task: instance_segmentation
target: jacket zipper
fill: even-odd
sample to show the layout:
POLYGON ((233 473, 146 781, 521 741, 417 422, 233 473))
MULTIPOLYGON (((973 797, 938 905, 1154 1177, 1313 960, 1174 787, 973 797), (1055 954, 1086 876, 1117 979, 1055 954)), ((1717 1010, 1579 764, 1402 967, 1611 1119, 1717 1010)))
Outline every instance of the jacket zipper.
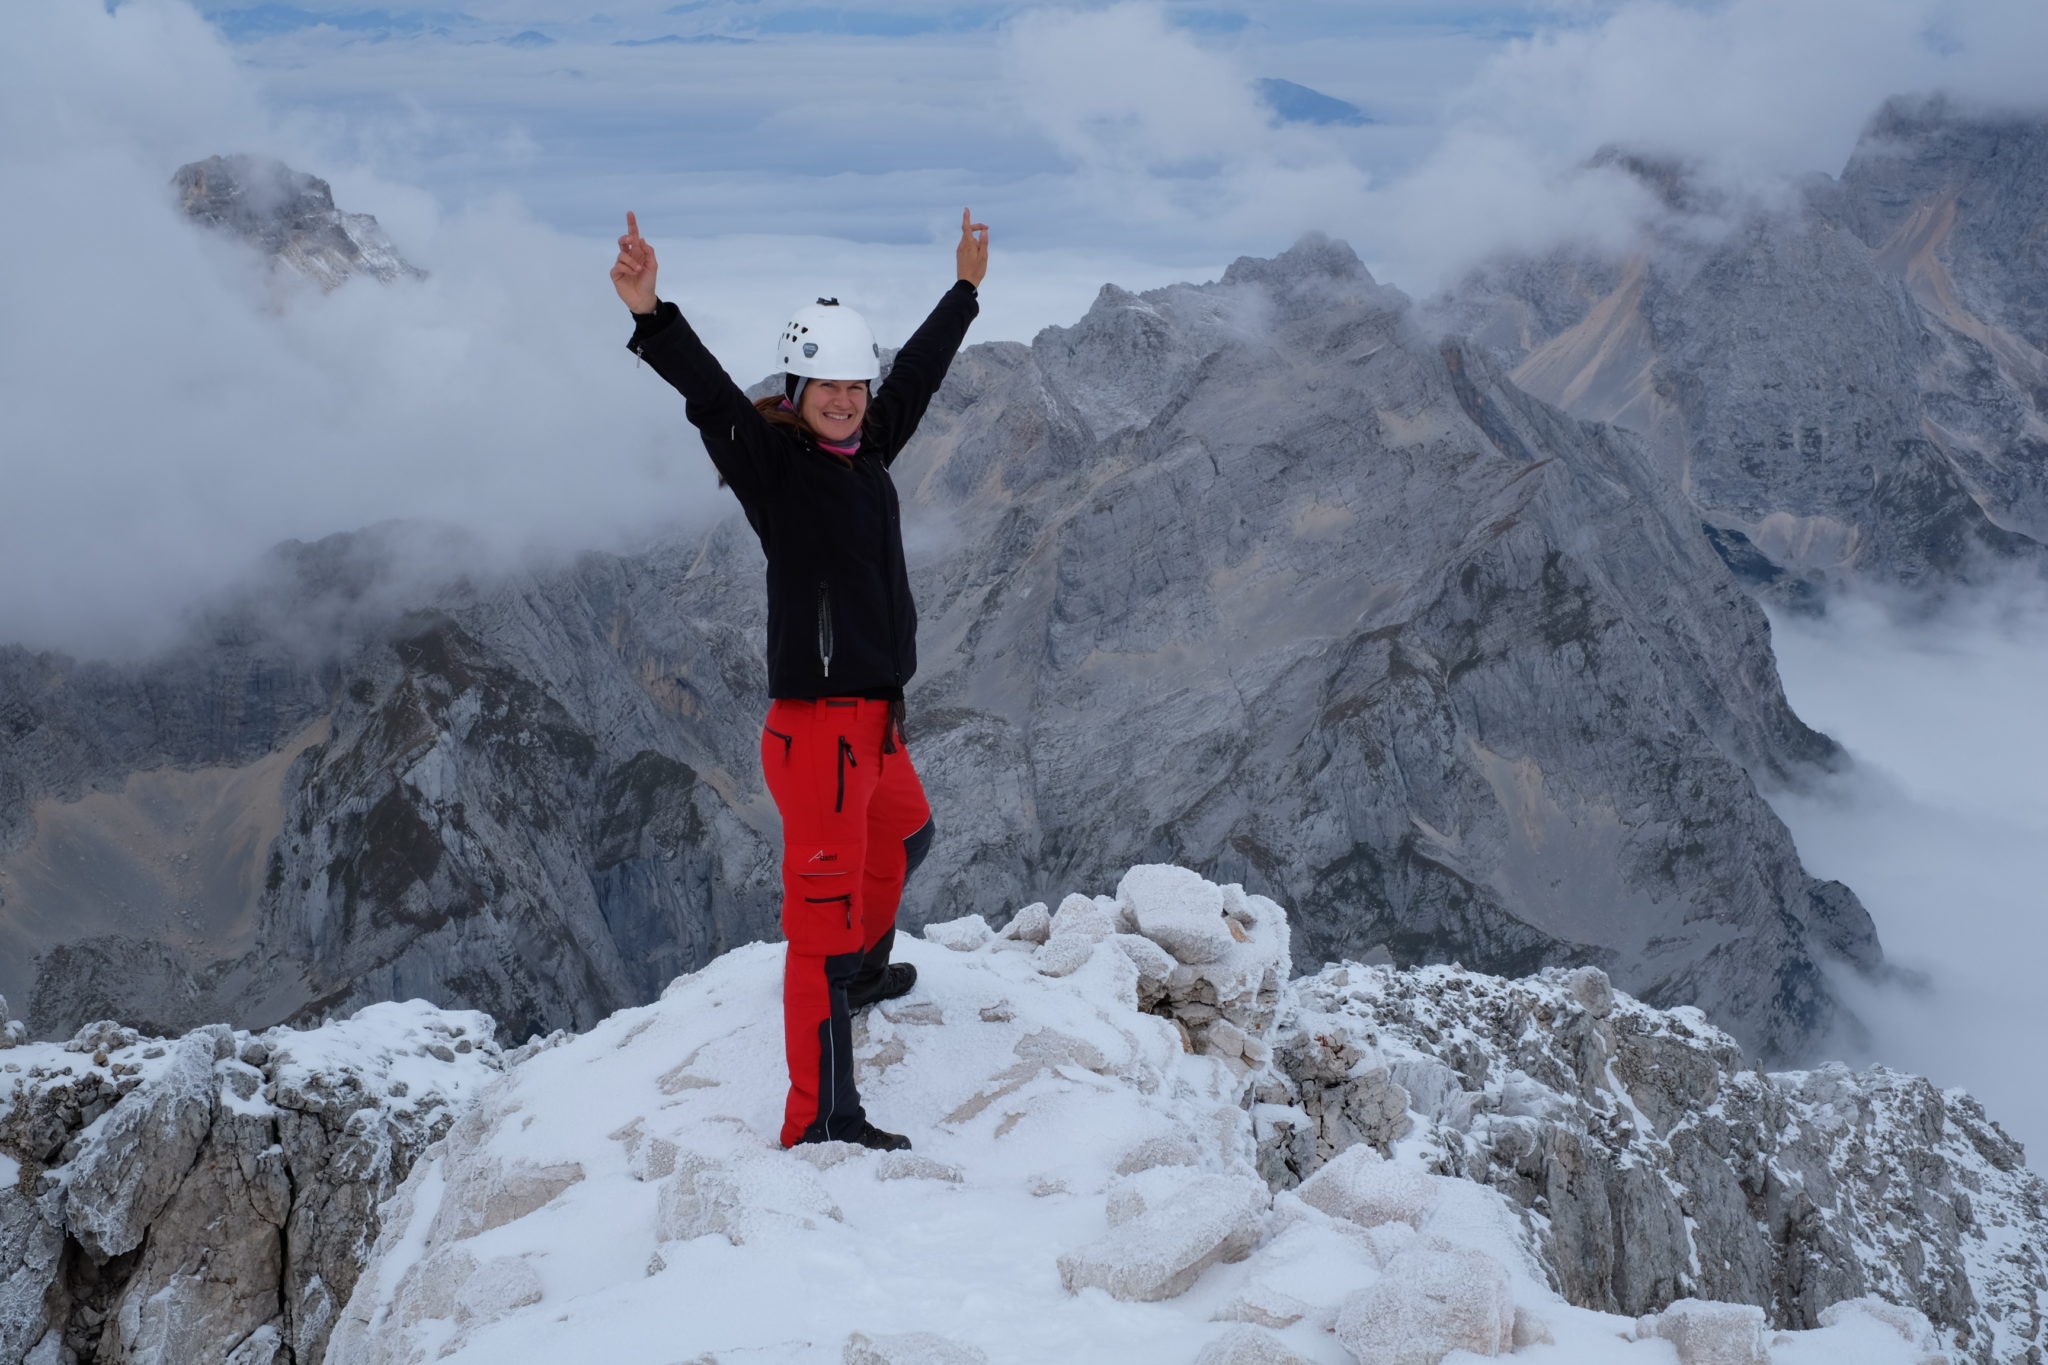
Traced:
POLYGON ((858 767, 858 765, 850 744, 844 736, 840 736, 838 742, 837 791, 835 799, 835 813, 843 812, 843 806, 845 787, 845 771, 848 766, 858 767))
POLYGON ((818 636, 819 652, 824 676, 829 678, 833 643, 828 584, 820 581, 818 597, 818 636))

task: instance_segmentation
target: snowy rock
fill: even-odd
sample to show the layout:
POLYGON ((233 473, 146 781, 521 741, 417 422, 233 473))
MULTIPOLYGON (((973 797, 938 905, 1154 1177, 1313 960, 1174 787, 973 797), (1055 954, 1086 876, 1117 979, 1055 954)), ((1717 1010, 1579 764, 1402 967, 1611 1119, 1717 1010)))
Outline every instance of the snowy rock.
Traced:
POLYGON ((995 935, 984 916, 975 914, 952 920, 927 925, 922 932, 927 940, 956 951, 970 952, 985 946, 995 935))
POLYGON ((1055 934, 1033 952, 1033 961, 1040 973, 1053 977, 1064 977, 1078 970, 1088 962, 1095 950, 1095 941, 1078 934, 1055 934))
POLYGON ((1175 1297, 1189 1289, 1211 1264, 1241 1259, 1256 1244, 1268 1197, 1263 1183, 1248 1175, 1206 1174, 1192 1176, 1170 1197, 1112 1228, 1104 1238, 1058 1258, 1062 1281, 1070 1293, 1097 1287, 1120 1300, 1151 1302, 1175 1297))
MULTIPOLYGON (((133 1250, 178 1190, 212 1127, 219 1086, 214 1073, 218 1044, 228 1030, 217 1026, 181 1038, 159 1074, 116 1104, 98 1138, 71 1163, 63 1189, 62 1220, 88 1254, 102 1262, 133 1250)), ((96 1046, 105 1026, 96 1024, 86 1043, 96 1046)))
POLYGON ((1547 1322, 1540 1316, 1518 1304, 1514 1311, 1512 1330, 1512 1350, 1519 1351, 1535 1345, 1555 1344, 1555 1338, 1547 1322))
POLYGON ((461 1285, 455 1312, 456 1320, 466 1326, 492 1323, 521 1307, 540 1302, 544 1295, 542 1280, 532 1266, 519 1257, 502 1256, 483 1263, 461 1285))
POLYGON ((1303 1319, 1311 1310, 1311 1305, 1262 1281, 1254 1280, 1215 1313, 1215 1320, 1241 1322, 1273 1329, 1284 1329, 1303 1319))
POLYGON ((1050 936, 1052 921, 1050 911, 1042 902, 1035 902, 1020 908, 1000 933, 1001 938, 1034 944, 1044 944, 1050 936))
POLYGON ((1143 1140, 1126 1151, 1118 1160, 1114 1169, 1118 1175, 1127 1175, 1161 1166, 1188 1167, 1198 1166, 1201 1161, 1201 1150, 1192 1140, 1183 1135, 1158 1135, 1143 1140))
POLYGON ((1073 934, 1098 943, 1119 932, 1119 915, 1114 907, 1106 906, 1093 897, 1075 893, 1064 898, 1052 917, 1049 934, 1054 937, 1066 934, 1073 934))
POLYGON ((1135 934, 1118 932, 1109 940, 1131 960, 1138 969, 1141 989, 1141 1004, 1148 1006, 1164 994, 1166 985, 1176 965, 1172 955, 1148 938, 1135 934))
POLYGON ((0 1098, 0 1149, 29 1155, 18 1174, 41 1191, 35 1200, 15 1198, 15 1161, 0 1157, 0 1293, 0 1359, 116 1359, 146 1365, 225 1358, 242 1365, 319 1359, 334 1325, 337 1293, 347 1295, 380 1228, 380 1205, 500 1063, 487 1018, 414 1005, 379 1005, 317 1030, 274 1029, 257 1038, 215 1025, 167 1042, 100 1020, 63 1045, 33 1044, 13 1054, 27 1062, 0 1098), (425 1035, 462 1041, 469 1049, 454 1065, 418 1061, 418 1040, 425 1035))
POLYGON ((1481 1356, 1502 1355, 1512 1350, 1514 1309, 1507 1272, 1495 1259, 1480 1250, 1418 1248, 1404 1253, 1389 1263, 1380 1280, 1346 1298, 1334 1322, 1337 1339, 1361 1365, 1436 1365, 1454 1350, 1481 1356))
POLYGON ((684 1153, 675 1174, 661 1186, 657 1215, 658 1234, 663 1241, 688 1239, 716 1233, 736 1246, 801 1230, 814 1230, 822 1220, 840 1221, 843 1215, 816 1176, 806 1167, 779 1154, 737 1157, 729 1163, 718 1163, 695 1153, 684 1153))
POLYGON ((1230 949, 1235 939, 1223 916, 1223 899, 1220 888, 1187 869, 1162 863, 1131 868, 1119 884, 1116 897, 1129 911, 1139 933, 1159 944, 1183 964, 1196 965, 1216 961, 1230 949))
POLYGON ((1638 1340, 1662 1339, 1676 1348, 1680 1365, 1769 1365, 1763 1311, 1753 1305, 1713 1302, 1687 1298, 1673 1303, 1661 1313, 1639 1318, 1635 1335, 1638 1340))
POLYGON ((1205 1347, 1195 1361, 1195 1365, 1315 1365, 1312 1361, 1294 1352, 1270 1332, 1255 1325, 1240 1325, 1229 1330, 1205 1347))
POLYGON ((1915 1309, 1890 1302, 1875 1296, 1864 1296, 1839 1302, 1822 1311, 1819 1318, 1821 1326, 1828 1327, 1859 1318, 1876 1321, 1896 1332, 1909 1344, 1918 1349, 1929 1352, 1940 1350, 1941 1343, 1926 1316, 1915 1309))
POLYGON ((987 1365, 988 1357, 980 1350, 929 1332, 908 1333, 871 1336, 861 1333, 851 1334, 844 1344, 842 1356, 843 1365, 987 1365))
POLYGON ((885 1153, 876 1164, 875 1178, 882 1181, 910 1179, 927 1180, 951 1184, 961 1184, 966 1177, 959 1166, 913 1152, 885 1153))
POLYGON ((1563 984, 1572 997, 1590 1014, 1596 1018, 1605 1018, 1612 1013, 1615 1003, 1615 995, 1606 973, 1595 967, 1588 966, 1570 970, 1563 976, 1563 984))
POLYGON ((483 1155, 466 1160, 456 1155, 449 1160, 454 1187, 429 1232, 430 1241, 437 1245, 470 1238, 524 1217, 552 1201, 565 1190, 584 1179, 584 1168, 578 1163, 539 1164, 483 1155))
POLYGON ((1361 1143, 1343 1151, 1299 1187, 1298 1194, 1309 1205, 1367 1228, 1397 1221, 1419 1229, 1438 1198, 1434 1178, 1414 1166, 1386 1161, 1370 1147, 1361 1143))

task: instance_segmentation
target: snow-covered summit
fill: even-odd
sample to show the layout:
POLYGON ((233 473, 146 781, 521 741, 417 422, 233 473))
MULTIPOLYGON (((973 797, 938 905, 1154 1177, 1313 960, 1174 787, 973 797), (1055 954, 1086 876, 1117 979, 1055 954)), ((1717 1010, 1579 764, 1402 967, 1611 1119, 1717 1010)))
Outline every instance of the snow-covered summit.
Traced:
MULTIPOLYGON (((1476 1168, 1509 1126, 1604 1116, 1583 1152, 1622 1150, 1621 1176, 1670 1190, 1702 1260, 1717 1253, 1674 1177, 1619 1138, 1615 1097, 1648 1093, 1633 1038, 1652 1040, 1660 1065, 1699 1082, 1741 1059, 1694 1011, 1661 1015, 1612 992, 1597 972, 1505 982, 1443 968, 1415 974, 1342 966, 1290 987, 1286 917, 1276 904, 1174 868, 1134 868, 1115 895, 1026 907, 999 933, 976 916, 937 926, 899 950, 921 970, 917 991, 865 1014, 855 1040, 863 1097, 877 1121, 915 1137, 916 1151, 881 1155, 837 1143, 785 1152, 775 1144, 783 1092, 778 947, 753 944, 672 985, 662 999, 539 1052, 496 1082, 384 1208, 384 1228, 327 1354, 333 1365, 468 1362, 1128 1361, 1417 1365, 1511 1353, 1530 1362, 1924 1365, 1947 1357, 1921 1312, 1858 1293, 1804 1305, 1810 1330, 1770 1331, 1763 1306, 1681 1298, 1682 1282, 1644 1314, 1572 1307, 1558 1291, 1562 1181, 1534 1208, 1476 1168), (1421 998, 1462 1001, 1462 1021, 1418 1006, 1421 998), (1518 997, 1530 1024, 1498 1050, 1518 997), (1373 1014, 1373 996, 1410 1002, 1373 1014)), ((1984 1190, 2003 1251, 2040 1252, 2040 1203, 2013 1202, 1945 1147, 1926 1169, 1984 1190)), ((1636 1101, 1636 1122, 1669 1141, 1673 1123, 1636 1101)), ((1609 1176, 1589 1154, 1579 1175, 1589 1201, 1609 1176)), ((1803 1133, 1817 1109, 1775 1113, 1803 1133)))

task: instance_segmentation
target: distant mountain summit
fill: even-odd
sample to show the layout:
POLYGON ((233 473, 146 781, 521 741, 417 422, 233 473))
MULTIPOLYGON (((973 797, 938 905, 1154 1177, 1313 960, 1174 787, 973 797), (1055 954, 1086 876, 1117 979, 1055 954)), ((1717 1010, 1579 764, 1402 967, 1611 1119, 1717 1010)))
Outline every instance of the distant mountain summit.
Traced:
POLYGON ((2048 256, 2040 226, 2048 209, 2048 119, 1967 111, 1946 100, 1895 98, 1877 114, 1839 177, 1810 176, 1783 209, 1746 213, 1697 183, 1692 167, 1616 152, 1599 159, 1638 178, 1671 214, 1630 251, 1610 257, 1578 246, 1490 263, 1435 306, 1446 324, 1510 367, 1516 386, 1575 415, 1640 432, 1658 466, 1686 490, 1731 569, 1783 601, 1849 582, 1927 588, 2018 568, 2048 568, 2048 256))
POLYGON ((196 221, 244 239, 273 259, 331 290, 359 274, 387 283, 403 278, 424 279, 427 273, 406 261, 372 215, 343 212, 336 207, 329 183, 273 159, 239 154, 213 157, 181 167, 172 179, 184 212, 196 221))

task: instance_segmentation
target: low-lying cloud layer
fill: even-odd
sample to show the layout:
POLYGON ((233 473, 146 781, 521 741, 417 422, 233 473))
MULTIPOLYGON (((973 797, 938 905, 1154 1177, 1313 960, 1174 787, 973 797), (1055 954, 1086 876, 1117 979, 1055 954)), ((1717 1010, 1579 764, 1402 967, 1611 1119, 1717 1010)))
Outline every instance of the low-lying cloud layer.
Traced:
POLYGON ((1890 961, 1925 982, 1875 987, 1845 972, 1836 984, 1872 1032, 1867 1045, 1843 1044, 1852 1063, 1878 1062, 1972 1091, 2009 1132, 2028 1145, 2033 1166, 2048 1170, 2048 1072, 2039 1047, 2048 1027, 2040 976, 2048 955, 2048 804, 2041 797, 2042 774, 2048 770, 2048 718, 2039 701, 2048 673, 2048 601, 2037 588, 1952 603, 1939 621, 1901 623, 1870 602, 1838 602, 1826 620, 1774 619, 1774 641, 1789 698, 1802 717, 1842 741, 1856 762, 1853 771, 1812 793, 1772 798, 1793 831, 1809 872, 1848 881, 1870 908, 1890 961))

